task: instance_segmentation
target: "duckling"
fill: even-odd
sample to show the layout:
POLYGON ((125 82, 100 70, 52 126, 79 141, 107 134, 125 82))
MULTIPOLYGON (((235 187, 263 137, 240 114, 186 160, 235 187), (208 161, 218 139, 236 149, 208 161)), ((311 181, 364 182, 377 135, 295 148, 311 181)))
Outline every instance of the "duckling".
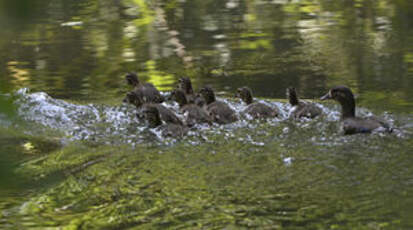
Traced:
POLYGON ((238 120, 238 119, 234 110, 230 108, 227 104, 221 101, 216 100, 214 92, 211 87, 205 87, 200 90, 200 94, 202 95, 205 100, 206 104, 206 108, 210 115, 214 121, 220 124, 226 124, 234 122, 238 120))
POLYGON ((240 98, 249 106, 241 113, 245 114, 249 114, 252 118, 256 119, 263 118, 272 118, 278 116, 279 113, 278 110, 272 108, 262 103, 256 102, 254 102, 254 101, 251 90, 247 87, 241 87, 243 88, 238 88, 237 91, 236 97, 240 98))
POLYGON ((142 92, 143 98, 146 103, 162 103, 164 100, 160 93, 155 87, 153 84, 149 83, 145 83, 143 84, 139 82, 138 78, 136 73, 128 73, 125 78, 128 84, 134 87, 134 91, 138 91, 142 92))
POLYGON ((157 104, 148 104, 142 111, 148 123, 150 128, 157 128, 161 130, 162 136, 167 137, 182 137, 188 132, 188 128, 180 124, 176 124, 170 123, 162 124, 160 113, 158 106, 155 105, 157 104))
POLYGON ((296 91, 296 89, 291 87, 292 88, 287 88, 287 96, 289 100, 289 102, 293 107, 293 111, 291 115, 295 118, 307 117, 308 118, 314 118, 322 113, 322 110, 313 103, 306 102, 299 100, 296 91))
POLYGON ((192 84, 190 79, 186 77, 183 77, 178 80, 178 89, 181 89, 185 94, 185 96, 191 95, 190 96, 194 94, 193 87, 192 89, 192 84))
POLYGON ((188 126, 192 126, 196 124, 197 123, 208 123, 208 124, 212 123, 212 119, 209 115, 206 110, 198 106, 193 103, 188 103, 187 98, 185 95, 184 91, 180 89, 177 89, 172 92, 172 98, 178 103, 180 107, 180 111, 185 114, 187 114, 187 118, 186 123, 188 126))
POLYGON ((360 118, 355 116, 355 101, 354 96, 352 92, 348 87, 344 86, 338 86, 329 90, 327 94, 320 98, 322 100, 332 99, 337 101, 341 104, 342 111, 341 115, 344 134, 369 133, 379 128, 384 128, 385 131, 391 132, 389 125, 382 121, 380 121, 376 118, 372 117, 368 118, 360 118))
POLYGON ((143 97, 143 92, 139 91, 132 91, 128 93, 127 94, 124 100, 122 101, 128 103, 135 105, 135 107, 139 110, 137 115, 139 118, 139 114, 148 106, 156 106, 159 111, 161 120, 162 120, 167 123, 172 123, 180 125, 183 125, 183 123, 175 114, 175 113, 161 104, 145 103, 143 97))
POLYGON ((186 77, 183 77, 178 80, 178 89, 182 89, 185 94, 188 103, 193 103, 201 107, 205 105, 205 101, 202 96, 198 95, 200 94, 195 94, 193 90, 191 81, 190 79, 186 77))

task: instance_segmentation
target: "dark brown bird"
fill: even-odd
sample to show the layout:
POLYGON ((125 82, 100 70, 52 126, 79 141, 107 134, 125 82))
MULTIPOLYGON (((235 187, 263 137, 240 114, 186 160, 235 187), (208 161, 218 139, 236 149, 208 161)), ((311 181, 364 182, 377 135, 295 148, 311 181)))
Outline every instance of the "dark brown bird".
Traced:
POLYGON ((142 100, 143 99, 145 103, 161 103, 165 100, 164 99, 160 93, 155 87, 153 84, 149 83, 145 83, 143 84, 139 81, 136 73, 128 73, 125 78, 128 84, 134 87, 133 91, 137 92, 141 92, 142 96, 142 100))
POLYGON ((322 110, 313 103, 307 102, 306 102, 299 100, 295 88, 288 88, 287 91, 287 96, 291 105, 292 107, 293 105, 293 111, 291 115, 295 118, 305 117, 309 118, 313 118, 321 114, 322 110))
POLYGON ((360 118, 355 116, 355 103, 354 96, 352 92, 348 87, 344 86, 338 86, 329 90, 327 94, 320 98, 322 100, 333 99, 340 103, 342 110, 342 122, 344 134, 367 133, 371 133, 374 129, 383 128, 386 132, 391 132, 391 129, 387 123, 381 121, 374 117, 366 118, 360 118))
POLYGON ((143 96, 141 91, 132 91, 128 93, 123 101, 131 104, 135 105, 138 110, 138 115, 148 106, 156 106, 159 111, 161 120, 162 120, 167 123, 171 123, 176 124, 183 125, 183 123, 175 114, 175 113, 161 104, 147 103, 144 102, 143 96))
POLYGON ((188 128, 187 127, 180 124, 168 123, 162 124, 159 108, 154 104, 148 104, 142 111, 144 115, 145 119, 146 119, 150 128, 157 128, 161 130, 162 136, 167 137, 182 137, 188 132, 188 128))
POLYGON ((195 94, 193 88, 192 89, 192 84, 190 79, 186 77, 183 77, 178 80, 178 89, 181 89, 185 94, 188 103, 193 103, 201 107, 205 105, 205 101, 202 96, 198 95, 200 94, 195 94))
POLYGON ((256 102, 254 102, 251 89, 247 87, 237 88, 237 92, 236 96, 241 99, 248 105, 246 109, 241 113, 245 114, 249 114, 252 118, 257 119, 264 118, 272 118, 278 116, 279 113, 277 109, 274 109, 262 103, 256 102))
POLYGON ((214 121, 220 124, 226 124, 234 122, 238 120, 238 119, 234 110, 230 108, 227 104, 221 101, 216 100, 214 91, 209 87, 205 87, 200 90, 200 94, 202 95, 205 100, 206 104, 206 108, 210 115, 214 121))
POLYGON ((176 101, 179 104, 181 113, 186 114, 186 123, 188 126, 192 126, 196 124, 203 123, 208 123, 208 124, 212 123, 212 119, 204 108, 202 108, 193 103, 189 103, 185 94, 183 90, 179 89, 177 89, 172 92, 172 99, 176 101))

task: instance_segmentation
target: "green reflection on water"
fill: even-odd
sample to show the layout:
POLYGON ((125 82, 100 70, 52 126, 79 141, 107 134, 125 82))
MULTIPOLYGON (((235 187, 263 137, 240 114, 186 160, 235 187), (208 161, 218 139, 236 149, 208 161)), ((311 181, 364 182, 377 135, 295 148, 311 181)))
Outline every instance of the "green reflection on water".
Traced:
MULTIPOLYGON (((298 87, 302 96, 309 98, 318 97, 333 85, 346 84, 362 95, 379 91, 389 97, 398 97, 390 104, 383 104, 381 100, 370 99, 369 103, 381 110, 391 109, 406 112, 412 109, 411 98, 412 94, 408 86, 412 84, 410 55, 412 51, 411 5, 409 1, 390 2, 385 0, 374 1, 285 1, 263 2, 253 1, 233 3, 215 0, 182 2, 176 1, 124 1, 108 2, 100 5, 92 1, 81 3, 76 1, 32 3, 21 1, 17 4, 5 4, 1 5, 3 24, 8 30, 1 31, 0 48, 0 64, 4 67, 0 71, 0 75, 10 90, 28 86, 36 91, 44 91, 60 98, 87 100, 99 100, 121 95, 126 91, 122 77, 126 71, 145 72, 150 71, 146 63, 156 63, 153 68, 162 72, 153 82, 164 90, 171 89, 180 76, 190 76, 196 86, 211 84, 219 90, 233 90, 244 85, 250 85, 258 97, 284 98, 285 87, 292 86, 298 87)), ((149 76, 142 75, 144 81, 149 76)))
MULTIPOLYGON (((37 216, 32 226, 59 226, 89 228, 116 228, 137 226, 141 228, 222 228, 231 226, 235 228, 316 229, 322 228, 345 229, 378 229, 406 229, 413 224, 410 219, 412 200, 410 183, 412 172, 410 154, 413 142, 394 139, 394 137, 365 137, 363 143, 351 142, 340 146, 324 147, 309 146, 283 147, 276 141, 262 147, 231 140, 223 140, 220 136, 210 137, 214 143, 195 146, 183 143, 172 147, 161 147, 137 146, 135 150, 128 147, 114 148, 107 146, 92 148, 77 144, 68 146, 49 155, 41 161, 36 160, 20 168, 22 174, 46 175, 63 170, 68 176, 63 182, 48 191, 33 196, 21 211, 24 215, 37 216), (292 157, 292 164, 286 164, 282 156, 292 157), (379 152, 369 146, 379 146, 379 152), (49 223, 40 220, 53 218, 49 223)), ((281 130, 270 129, 266 136, 277 135, 281 130)))

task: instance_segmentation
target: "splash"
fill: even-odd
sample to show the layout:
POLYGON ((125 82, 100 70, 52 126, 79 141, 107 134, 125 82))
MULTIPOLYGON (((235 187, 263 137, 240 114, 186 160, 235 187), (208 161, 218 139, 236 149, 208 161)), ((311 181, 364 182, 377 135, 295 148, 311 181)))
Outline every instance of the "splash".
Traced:
MULTIPOLYGON (((113 106, 98 104, 90 104, 82 105, 53 98, 43 92, 30 93, 27 88, 18 90, 15 94, 18 114, 24 121, 62 132, 69 141, 84 140, 99 143, 115 145, 120 144, 127 144, 134 145, 144 143, 167 145, 175 144, 178 140, 173 138, 164 138, 158 129, 149 129, 144 122, 138 119, 136 115, 137 111, 134 106, 126 104, 113 106)), ((245 116, 239 115, 239 120, 235 123, 224 125, 194 125, 183 140, 192 145, 196 145, 207 142, 214 142, 214 136, 227 140, 235 139, 241 142, 259 147, 275 139, 284 140, 287 147, 303 143, 332 146, 349 141, 352 138, 344 137, 337 131, 339 127, 340 111, 337 106, 327 107, 321 104, 315 104, 323 111, 323 115, 314 119, 303 118, 296 120, 289 118, 293 108, 289 104, 275 101, 258 100, 273 108, 277 108, 281 112, 278 117, 264 121, 257 121, 245 116)), ((218 98, 226 103, 239 114, 246 108, 244 104, 239 101, 223 98, 218 98)), ((184 115, 178 113, 179 107, 175 102, 162 103, 183 119, 184 115)), ((369 110, 362 108, 357 110, 360 116, 368 116, 372 114, 369 110)), ((385 118, 390 124, 394 124, 394 117, 385 112, 385 118)), ((34 135, 36 130, 31 130, 34 135)))

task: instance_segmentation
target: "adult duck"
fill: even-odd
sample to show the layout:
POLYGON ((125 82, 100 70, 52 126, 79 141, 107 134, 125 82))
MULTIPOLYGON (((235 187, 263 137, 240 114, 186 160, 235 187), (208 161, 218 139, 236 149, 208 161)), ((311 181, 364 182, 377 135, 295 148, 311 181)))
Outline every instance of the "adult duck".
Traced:
POLYGON ((217 101, 213 89, 210 87, 205 87, 200 90, 200 93, 203 97, 206 103, 206 109, 209 113, 213 120, 214 121, 220 124, 228 124, 237 121, 238 119, 234 110, 230 108, 227 104, 221 101, 217 101))
POLYGON ((138 79, 138 77, 136 73, 128 73, 125 78, 128 84, 134 87, 133 91, 142 93, 143 98, 144 102, 149 103, 162 103, 164 100, 161 94, 160 93, 153 84, 149 83, 141 83, 138 79))
POLYGON ((212 123, 212 119, 204 108, 202 108, 193 103, 189 103, 185 94, 183 90, 179 89, 177 89, 173 91, 171 96, 173 100, 174 100, 179 104, 181 113, 185 114, 186 118, 186 123, 188 126, 192 126, 196 124, 203 123, 208 123, 208 124, 212 123))
POLYGON ((341 112, 341 116, 344 133, 345 134, 366 133, 370 133, 374 130, 381 128, 386 131, 390 132, 391 130, 388 124, 373 117, 367 118, 361 118, 355 116, 355 105, 356 107, 354 96, 352 92, 348 87, 344 86, 338 86, 329 90, 327 94, 320 98, 322 100, 333 99, 340 103, 342 111, 341 112))
POLYGON ((272 118, 278 116, 279 113, 277 109, 272 108, 269 106, 259 102, 254 101, 254 98, 253 98, 251 89, 247 87, 242 87, 237 89, 236 97, 241 98, 242 101, 247 104, 247 108, 243 110, 242 114, 247 114, 253 118, 253 119, 268 118, 272 118))
POLYGON ((296 89, 292 87, 288 88, 287 89, 287 95, 290 105, 291 103, 292 109, 291 116, 294 118, 302 118, 300 117, 314 118, 322 113, 322 110, 317 106, 313 103, 307 102, 300 100, 299 99, 297 95, 296 89))

